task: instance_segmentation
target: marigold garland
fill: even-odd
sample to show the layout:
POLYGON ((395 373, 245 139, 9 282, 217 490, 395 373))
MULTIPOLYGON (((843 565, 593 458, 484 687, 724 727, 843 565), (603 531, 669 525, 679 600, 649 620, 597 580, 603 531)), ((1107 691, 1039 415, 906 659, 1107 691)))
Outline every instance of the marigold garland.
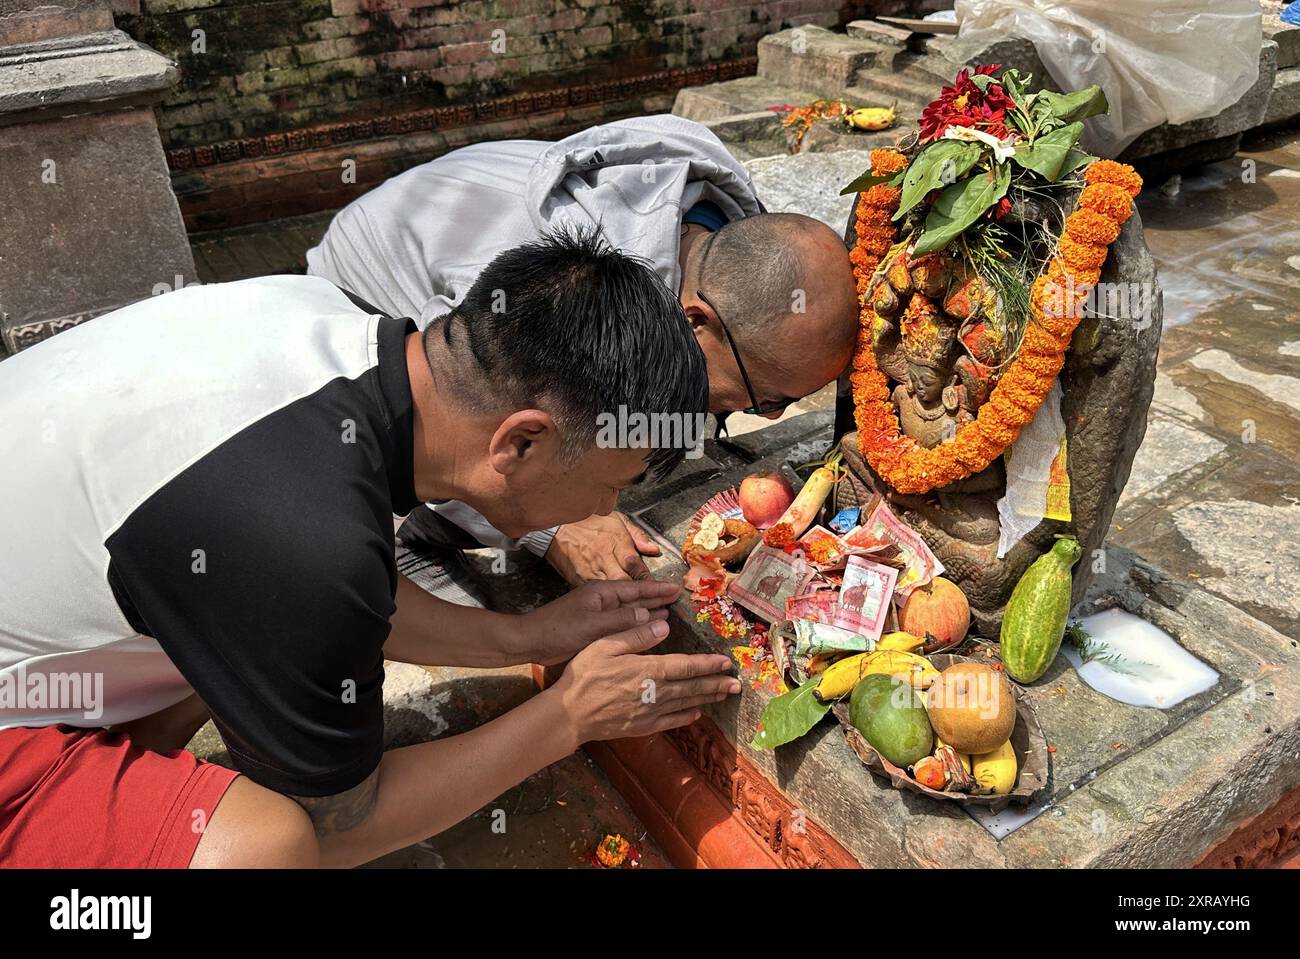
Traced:
MULTIPOLYGON (((1059 253, 1031 287, 1030 317, 1018 352, 973 421, 960 428, 952 440, 929 449, 902 433, 886 377, 877 367, 871 336, 877 319, 867 297, 875 271, 896 240, 891 220, 901 198, 901 190, 879 183, 859 195, 856 208, 857 242, 851 254, 861 305, 859 337, 851 377, 860 447, 873 469, 898 493, 922 494, 980 472, 1005 452, 1042 404, 1061 367, 1088 292, 1097 283, 1108 249, 1131 214, 1143 181, 1131 166, 1099 159, 1084 170, 1085 187, 1063 227, 1059 253)), ((908 160, 896 150, 872 150, 872 174, 890 176, 905 168, 908 160)))

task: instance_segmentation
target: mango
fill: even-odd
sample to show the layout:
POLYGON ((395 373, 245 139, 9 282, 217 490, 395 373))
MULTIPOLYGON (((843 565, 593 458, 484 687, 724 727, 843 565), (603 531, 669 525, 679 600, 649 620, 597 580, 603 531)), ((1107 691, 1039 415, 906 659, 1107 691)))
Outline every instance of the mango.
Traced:
POLYGON ((850 722, 878 752, 896 766, 907 768, 931 753, 933 746, 933 734, 922 699, 909 684, 896 681, 891 675, 873 674, 865 677, 854 688, 850 698, 850 722))

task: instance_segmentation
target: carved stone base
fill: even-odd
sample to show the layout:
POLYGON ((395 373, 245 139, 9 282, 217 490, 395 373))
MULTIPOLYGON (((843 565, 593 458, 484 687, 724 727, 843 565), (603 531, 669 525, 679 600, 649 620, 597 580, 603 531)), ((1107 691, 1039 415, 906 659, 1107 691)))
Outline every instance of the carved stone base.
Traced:
POLYGON ((1296 790, 1284 796, 1280 802, 1270 810, 1245 824, 1196 863, 1195 868, 1226 869, 1266 869, 1277 868, 1300 869, 1300 790, 1296 790))
MULTIPOLYGON (((702 718, 690 726, 659 735, 587 744, 584 748, 628 802, 651 836, 677 868, 860 868, 859 862, 824 829, 814 822, 740 754, 711 720, 702 718)), ((558 679, 560 670, 533 666, 534 679, 541 689, 558 679)))
POLYGON ((690 726, 655 736, 586 745, 587 752, 602 768, 677 868, 859 868, 859 863, 823 829, 792 804, 779 789, 740 756, 710 719, 702 718, 690 726))

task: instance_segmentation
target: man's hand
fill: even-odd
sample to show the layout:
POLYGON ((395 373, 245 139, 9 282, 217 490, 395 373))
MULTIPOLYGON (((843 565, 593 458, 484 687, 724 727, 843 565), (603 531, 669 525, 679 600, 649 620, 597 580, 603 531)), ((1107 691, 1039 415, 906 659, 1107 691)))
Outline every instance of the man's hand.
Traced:
POLYGON ((565 662, 597 639, 624 631, 638 625, 666 619, 669 605, 679 596, 680 586, 648 579, 637 581, 587 583, 561 597, 518 618, 518 625, 524 632, 524 648, 530 651, 531 661, 546 665, 565 662))
POLYGON ((575 585, 594 580, 646 579, 650 574, 641 557, 659 555, 660 549, 645 533, 622 514, 616 512, 608 516, 593 516, 580 522, 559 527, 546 554, 546 559, 569 583, 575 585))
POLYGON ((699 717, 699 706, 722 700, 741 691, 740 681, 729 674, 733 664, 726 655, 700 654, 641 655, 668 635, 668 623, 657 620, 591 643, 569 663, 558 683, 549 692, 560 697, 578 743, 646 735, 689 724, 699 717))

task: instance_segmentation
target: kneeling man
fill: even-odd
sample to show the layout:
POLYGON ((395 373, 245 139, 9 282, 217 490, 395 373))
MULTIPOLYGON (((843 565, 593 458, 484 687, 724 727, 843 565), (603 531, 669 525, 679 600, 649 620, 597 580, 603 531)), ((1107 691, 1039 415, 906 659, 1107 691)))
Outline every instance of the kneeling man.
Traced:
POLYGON ((653 582, 592 584, 521 617, 446 604, 397 575, 391 519, 429 501, 459 499, 511 535, 612 512, 621 488, 676 464, 684 450, 599 448, 597 418, 621 406, 643 415, 701 416, 708 396, 703 360, 675 300, 648 268, 587 236, 550 236, 497 256, 455 309, 419 333, 411 321, 386 318, 320 278, 280 276, 183 290, 125 307, 5 361, 0 386, 0 499, 9 504, 0 526, 0 866, 213 866, 359 864, 438 832, 585 741, 652 733, 691 722, 699 706, 740 690, 724 655, 642 655, 667 635, 666 610, 678 588, 653 582), (571 659, 558 683, 509 713, 463 735, 383 752, 383 660, 478 667, 571 659), (204 763, 179 749, 211 712, 239 772, 204 763))

